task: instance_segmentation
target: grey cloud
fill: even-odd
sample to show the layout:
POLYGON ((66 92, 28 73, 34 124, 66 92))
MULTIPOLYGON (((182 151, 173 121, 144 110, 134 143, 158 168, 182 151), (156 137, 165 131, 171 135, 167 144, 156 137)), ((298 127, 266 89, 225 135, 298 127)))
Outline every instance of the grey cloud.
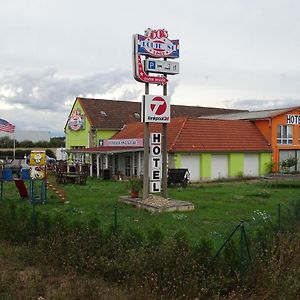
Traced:
POLYGON ((300 100, 298 99, 280 99, 282 100, 276 99, 270 100, 250 99, 238 99, 234 100, 226 101, 224 102, 226 106, 226 107, 231 108, 242 109, 246 109, 251 111, 256 110, 264 110, 280 108, 286 108, 291 107, 300 106, 300 100))
MULTIPOLYGON (((172 84, 169 84, 168 87, 169 88, 168 93, 171 98, 174 94, 179 84, 179 80, 175 78, 176 79, 172 80, 172 84)), ((173 79, 173 77, 171 76, 168 77, 173 79)))
POLYGON ((136 89, 129 88, 130 83, 134 81, 129 71, 112 71, 104 73, 99 73, 88 76, 75 78, 62 77, 57 74, 56 70, 49 69, 43 72, 10 74, 4 77, 0 78, 0 102, 9 104, 12 106, 21 105, 34 110, 59 111, 68 109, 64 105, 65 102, 74 100, 76 96, 80 95, 84 96, 89 95, 103 95, 112 93, 121 88, 124 97, 130 97, 134 98, 141 92, 136 89), (14 95, 1 92, 3 89, 11 91, 14 95))

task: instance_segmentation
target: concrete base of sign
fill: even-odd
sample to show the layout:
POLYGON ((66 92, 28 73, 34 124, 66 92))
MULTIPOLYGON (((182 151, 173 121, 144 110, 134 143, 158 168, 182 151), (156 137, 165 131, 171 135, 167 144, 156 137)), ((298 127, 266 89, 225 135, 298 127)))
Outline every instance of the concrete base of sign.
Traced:
POLYGON ((187 211, 194 210, 194 206, 192 203, 184 201, 175 200, 167 199, 157 196, 150 195, 149 198, 143 200, 142 198, 132 198, 129 196, 122 196, 120 197, 120 201, 124 203, 133 205, 137 207, 138 208, 145 209, 152 212, 162 212, 183 211, 187 211))

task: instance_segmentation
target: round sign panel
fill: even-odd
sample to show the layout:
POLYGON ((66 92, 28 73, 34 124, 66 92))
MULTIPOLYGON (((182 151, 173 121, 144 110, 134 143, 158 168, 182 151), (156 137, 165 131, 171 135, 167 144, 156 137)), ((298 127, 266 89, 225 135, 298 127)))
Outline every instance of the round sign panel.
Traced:
POLYGON ((84 119, 82 114, 80 110, 79 109, 75 109, 72 113, 70 118, 69 121, 69 128, 73 131, 77 131, 83 129, 84 123, 84 119))
POLYGON ((150 106, 151 109, 153 113, 157 115, 161 115, 165 113, 167 108, 167 104, 165 99, 161 97, 157 96, 158 97, 153 98, 151 103, 150 106))

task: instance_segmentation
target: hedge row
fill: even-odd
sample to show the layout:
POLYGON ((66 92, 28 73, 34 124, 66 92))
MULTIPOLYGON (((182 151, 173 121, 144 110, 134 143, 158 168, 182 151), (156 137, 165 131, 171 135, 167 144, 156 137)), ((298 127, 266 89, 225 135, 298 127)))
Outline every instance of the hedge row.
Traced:
MULTIPOLYGON (((27 156, 32 151, 29 149, 27 150, 16 150, 15 153, 15 158, 18 159, 23 159, 25 155, 27 156)), ((11 150, 1 150, 0 153, 0 158, 5 159, 6 157, 10 159, 12 159, 14 156, 14 152, 11 150)), ((49 157, 53 157, 54 159, 55 155, 54 152, 50 149, 46 149, 46 153, 49 157)), ((31 149, 34 150, 36 149, 31 149)))
MULTIPOLYGON (((136 229, 128 229, 116 232, 112 229, 102 229, 98 219, 92 217, 88 224, 82 223, 74 220, 72 224, 66 222, 67 218, 62 214, 58 213, 54 215, 38 214, 33 218, 31 205, 25 203, 21 204, 11 200, 1 200, 0 205, 0 239, 15 243, 28 245, 28 253, 23 254, 28 263, 52 266, 68 271, 74 271, 91 276, 100 276, 111 282, 121 284, 128 287, 143 289, 154 296, 169 299, 191 298, 208 299, 218 296, 226 298, 233 293, 241 293, 245 295, 257 285, 263 268, 269 268, 278 262, 280 258, 277 234, 272 227, 263 229, 258 235, 250 240, 251 249, 255 249, 253 254, 254 260, 252 267, 248 269, 245 286, 241 287, 241 280, 239 271, 241 266, 240 248, 236 240, 231 240, 224 249, 221 255, 211 262, 216 249, 213 249, 210 242, 204 239, 198 245, 191 245, 188 241, 184 232, 178 232, 172 237, 166 237, 159 229, 155 228, 148 232, 143 232, 136 229)), ((270 281, 275 279, 270 276, 270 281)))

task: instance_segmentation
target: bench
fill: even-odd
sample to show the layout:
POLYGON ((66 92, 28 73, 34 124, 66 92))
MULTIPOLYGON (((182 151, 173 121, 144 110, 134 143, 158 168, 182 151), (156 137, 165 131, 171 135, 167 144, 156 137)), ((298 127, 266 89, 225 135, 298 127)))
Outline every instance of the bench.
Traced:
POLYGON ((64 183, 82 184, 86 184, 87 176, 86 174, 78 173, 63 173, 58 176, 57 179, 57 183, 61 183, 66 184, 64 183))
POLYGON ((89 165, 85 164, 79 165, 80 164, 72 165, 67 165, 67 162, 60 162, 55 165, 54 171, 57 183, 60 184, 72 183, 75 184, 86 184, 87 178, 88 177, 89 165))
POLYGON ((188 169, 180 168, 182 169, 168 169, 168 175, 167 182, 168 186, 175 185, 181 185, 182 187, 186 187, 189 181, 189 174, 190 176, 188 169))

